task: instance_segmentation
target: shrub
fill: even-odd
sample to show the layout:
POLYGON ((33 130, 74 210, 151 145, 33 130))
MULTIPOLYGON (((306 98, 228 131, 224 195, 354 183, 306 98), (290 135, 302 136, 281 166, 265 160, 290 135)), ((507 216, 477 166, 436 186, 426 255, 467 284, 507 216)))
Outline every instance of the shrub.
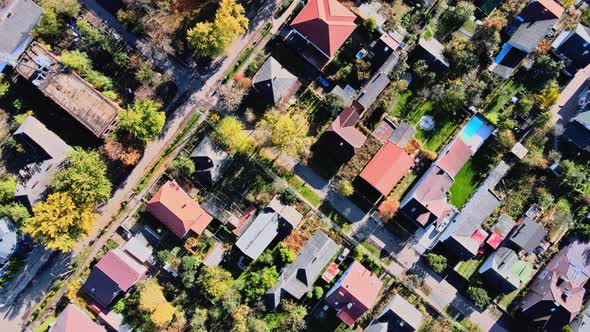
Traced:
POLYGON ((347 197, 351 196, 354 192, 354 188, 351 182, 347 180, 343 179, 338 182, 338 192, 342 195, 346 197, 347 197))
POLYGON ((383 222, 386 222, 391 220, 397 213, 399 208, 399 204, 394 200, 390 199, 388 199, 384 201, 379 205, 379 212, 383 222))
POLYGON ((316 286, 313 290, 313 294, 316 300, 318 300, 323 297, 324 291, 322 287, 316 286))
POLYGON ((482 288, 472 286, 468 288, 467 293, 468 296, 479 308, 484 309, 490 304, 491 300, 486 290, 482 288))
POLYGON ((429 266, 434 272, 439 273, 443 272, 447 267, 447 261, 446 257, 432 253, 428 253, 425 257, 426 261, 429 266))

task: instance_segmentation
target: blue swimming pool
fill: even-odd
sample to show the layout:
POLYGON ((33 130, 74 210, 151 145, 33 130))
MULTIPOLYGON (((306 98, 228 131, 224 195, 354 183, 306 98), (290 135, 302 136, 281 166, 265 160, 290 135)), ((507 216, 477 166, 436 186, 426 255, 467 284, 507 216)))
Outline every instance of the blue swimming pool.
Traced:
POLYGON ((465 127, 462 135, 464 140, 469 140, 475 135, 480 136, 483 140, 487 139, 492 132, 493 128, 487 124, 487 123, 480 115, 476 115, 467 123, 465 127))

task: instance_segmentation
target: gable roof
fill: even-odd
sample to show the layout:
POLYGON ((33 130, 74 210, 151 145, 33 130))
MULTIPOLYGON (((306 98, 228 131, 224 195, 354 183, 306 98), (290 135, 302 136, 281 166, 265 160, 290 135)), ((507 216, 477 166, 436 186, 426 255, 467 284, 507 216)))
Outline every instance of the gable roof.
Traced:
POLYGON ((550 30, 558 21, 557 19, 544 20, 521 23, 518 28, 511 37, 508 42, 508 44, 518 49, 527 53, 533 52, 539 44, 550 30))
POLYGON ((49 158, 58 159, 63 159, 72 148, 58 136, 47 128, 46 126, 33 116, 28 116, 13 134, 14 136, 18 136, 22 135, 28 138, 28 143, 32 143, 36 145, 35 148, 39 149, 46 153, 49 158))
POLYGON ((364 168, 359 176, 369 183, 383 195, 387 196, 403 176, 409 172, 414 163, 413 159, 401 148, 391 142, 387 141, 380 149, 364 168))
POLYGON ((517 253, 506 247, 500 247, 497 251, 493 252, 482 265, 479 269, 479 273, 483 274, 491 270, 493 271, 516 289, 518 288, 526 282, 532 273, 532 268, 525 262, 519 259, 517 253))
POLYGON ((292 263, 286 266, 281 276, 279 283, 283 289, 297 299, 299 299, 309 291, 313 289, 313 285, 324 268, 338 252, 340 246, 321 231, 317 231, 305 244, 302 248, 297 257, 292 263))
POLYGON ((357 16, 336 0, 310 0, 293 21, 291 25, 295 30, 305 37, 328 57, 331 58, 356 28, 355 20, 357 16))
POLYGON ((286 69, 276 60, 271 55, 259 69, 253 78, 253 85, 256 90, 274 104, 276 104, 283 100, 283 98, 288 97, 294 93, 294 86, 298 84, 298 79, 286 69))
POLYGON ((329 127, 326 131, 331 131, 337 134, 345 141, 351 145, 355 150, 360 148, 366 140, 366 136, 359 130, 355 126, 360 119, 360 114, 356 111, 354 107, 346 107, 336 118, 329 127))
POLYGON ((155 216, 159 221, 165 225, 176 235, 181 238, 185 237, 190 230, 200 235, 213 219, 207 212, 203 210, 197 202, 193 199, 174 181, 167 181, 152 198, 147 205, 147 210, 155 216))
POLYGON ((117 248, 110 251, 95 265, 83 286, 85 292, 89 295, 101 305, 107 307, 120 292, 125 292, 144 276, 147 271, 146 267, 138 262, 128 254, 117 248))
MULTIPOLYGON (((43 11, 41 7, 31 0, 10 0, 0 5, 0 37, 0 52, 17 59, 24 50, 24 46, 31 40, 30 33, 34 27, 41 18, 43 11)), ((0 70, 1 72, 5 64, 6 59, 0 59, 0 70)))
POLYGON ((59 315, 50 329, 49 332, 76 332, 80 331, 89 332, 106 332, 105 328, 96 323, 84 312, 74 304, 70 303, 66 307, 59 315))
MULTIPOLYGON (((411 330, 416 331, 420 329, 424 322, 424 315, 415 307, 399 294, 396 294, 374 322, 370 326, 365 329, 365 332, 381 332, 398 331, 398 326, 409 326, 411 330)), ((404 331, 409 330, 406 328, 401 328, 400 331, 404 331)))
POLYGON ((532 253, 535 248, 540 244, 547 234, 547 232, 543 226, 538 224, 532 219, 525 216, 520 219, 518 224, 510 235, 509 240, 514 244, 528 253, 532 253))
POLYGON ((531 0, 527 5, 522 11, 521 14, 525 21, 529 21, 539 17, 559 19, 565 11, 563 7, 553 0, 531 0))
POLYGON ((434 58, 440 63, 446 67, 449 67, 449 63, 444 54, 444 49, 445 49, 444 45, 435 38, 426 39, 421 36, 419 40, 418 45, 434 58))
POLYGON ((145 237, 141 232, 137 232, 123 247, 123 251, 124 250, 138 261, 144 263, 148 261, 152 256, 153 250, 147 239, 145 237))
POLYGON ((190 158, 194 159, 197 173, 208 173, 211 181, 214 182, 218 179, 224 166, 231 158, 231 156, 210 139, 207 135, 194 149, 190 154, 190 158))
POLYGON ((215 242, 215 243, 212 248, 211 248, 203 259, 202 264, 206 266, 218 266, 222 261, 224 256, 225 250, 225 249, 219 242, 215 242))
POLYGON ((283 205, 276 196, 267 207, 263 209, 236 242, 235 244, 244 254, 253 259, 257 259, 280 232, 280 230, 288 224, 290 229, 295 228, 303 216, 290 206, 283 205))
MULTIPOLYGON (((571 322, 580 311, 585 291, 584 286, 590 277, 590 266, 588 257, 590 250, 590 246, 586 243, 575 241, 562 249, 547 265, 535 279, 526 296, 523 302, 522 307, 525 312, 540 301, 551 301, 557 306, 562 307, 570 313, 569 322, 571 322)), ((551 312, 548 311, 545 315, 551 316, 551 312)))

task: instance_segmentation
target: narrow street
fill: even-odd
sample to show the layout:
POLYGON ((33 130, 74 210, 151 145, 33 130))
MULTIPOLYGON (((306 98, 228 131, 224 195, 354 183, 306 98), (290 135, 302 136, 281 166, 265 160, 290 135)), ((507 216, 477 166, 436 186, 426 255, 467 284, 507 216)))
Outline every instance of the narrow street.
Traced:
MULTIPOLYGON (((151 142, 146 146, 143 157, 125 180, 115 191, 111 199, 99 208, 100 216, 91 235, 79 243, 72 253, 60 253, 52 255, 39 270, 25 277, 31 282, 23 282, 19 286, 23 290, 9 299, 0 310, 0 331, 25 330, 26 318, 34 309, 54 280, 66 272, 73 257, 79 254, 84 248, 91 247, 94 251, 99 250, 108 238, 108 234, 112 233, 131 211, 126 212, 116 220, 112 218, 121 208, 123 203, 134 206, 141 200, 142 194, 136 195, 135 188, 144 175, 152 166, 197 110, 202 109, 208 110, 216 101, 214 95, 226 73, 246 47, 259 35, 258 31, 271 19, 278 2, 274 0, 266 0, 258 6, 265 9, 247 13, 250 23, 248 32, 235 40, 225 58, 219 59, 195 78, 193 72, 173 57, 163 52, 149 40, 140 39, 124 30, 115 18, 93 0, 80 0, 86 7, 105 22, 129 43, 154 63, 158 67, 175 80, 179 89, 177 96, 182 96, 183 92, 190 93, 178 108, 169 114, 163 132, 158 139, 151 142)), ((166 167, 162 167, 152 175, 152 182, 164 171, 166 167)), ((64 286, 58 293, 59 298, 65 290, 64 286)), ((206 114, 198 120, 205 121, 206 114)), ((282 24, 281 20, 272 24, 282 24)), ((28 274, 26 269, 22 274, 28 274)))

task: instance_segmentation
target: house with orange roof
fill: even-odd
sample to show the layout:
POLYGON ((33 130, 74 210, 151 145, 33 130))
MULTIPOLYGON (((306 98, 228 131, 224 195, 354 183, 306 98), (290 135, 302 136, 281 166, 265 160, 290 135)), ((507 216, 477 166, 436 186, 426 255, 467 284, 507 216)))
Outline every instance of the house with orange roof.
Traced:
POLYGON ((84 311, 74 304, 70 303, 66 307, 59 315, 51 327, 49 328, 49 332, 75 332, 79 331, 90 332, 105 332, 106 329, 92 320, 84 311))
POLYGON ((167 181, 152 198, 147 205, 147 210, 171 231, 180 238, 184 238, 192 233, 201 235, 213 218, 192 198, 174 181, 167 181))
POLYGON ((352 33, 356 27, 355 20, 357 16, 337 0, 310 0, 307 4, 295 18, 291 23, 292 32, 287 36, 287 41, 292 45, 301 50, 301 54, 313 65, 319 69, 323 68, 334 56, 340 47, 352 33))
POLYGON ((369 162, 362 171, 359 176, 361 181, 371 186, 367 196, 371 198, 376 197, 387 196, 401 179, 405 175, 409 172, 414 163, 413 159, 400 147, 389 141, 387 141, 369 162))
POLYGON ((377 302, 379 292, 384 283, 378 277, 360 263, 354 260, 350 267, 345 271, 337 282, 328 292, 325 299, 326 303, 334 309, 337 313, 337 317, 349 326, 351 326, 366 312, 377 302))

